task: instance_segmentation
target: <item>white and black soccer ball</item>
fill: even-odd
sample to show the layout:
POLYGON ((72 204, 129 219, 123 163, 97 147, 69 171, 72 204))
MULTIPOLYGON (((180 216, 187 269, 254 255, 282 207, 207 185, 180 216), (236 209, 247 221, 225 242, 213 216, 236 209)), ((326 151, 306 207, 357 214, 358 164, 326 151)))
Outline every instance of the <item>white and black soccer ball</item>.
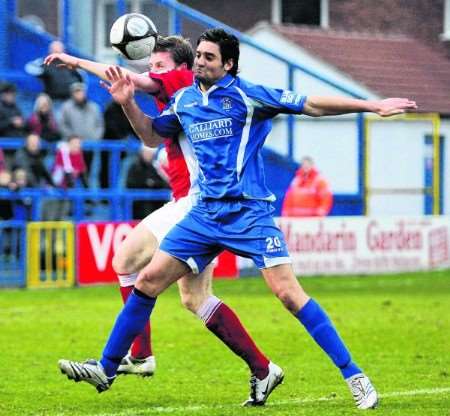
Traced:
POLYGON ((113 49, 117 51, 130 60, 137 60, 149 57, 154 49, 158 37, 157 29, 152 20, 143 14, 135 13, 130 13, 120 16, 113 24, 110 31, 110 42, 113 49))

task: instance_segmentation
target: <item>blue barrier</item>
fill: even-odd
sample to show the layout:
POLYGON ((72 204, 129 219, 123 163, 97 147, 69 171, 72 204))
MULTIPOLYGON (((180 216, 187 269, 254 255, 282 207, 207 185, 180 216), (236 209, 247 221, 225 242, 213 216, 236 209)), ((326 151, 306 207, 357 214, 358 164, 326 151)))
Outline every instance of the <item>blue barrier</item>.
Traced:
MULTIPOLYGON (((132 158, 141 146, 140 141, 134 140, 119 140, 83 141, 83 150, 93 151, 93 159, 89 181, 89 189, 77 188, 67 190, 55 188, 33 189, 24 189, 14 192, 4 189, 0 189, 0 199, 10 199, 14 201, 30 200, 31 211, 26 219, 36 221, 42 220, 42 214, 47 201, 62 200, 68 200, 72 202, 72 212, 70 216, 61 219, 80 221, 87 219, 92 220, 128 220, 132 218, 132 209, 134 201, 165 201, 171 199, 171 192, 165 189, 149 190, 127 189, 123 186, 128 167, 132 158), (101 169, 101 152, 109 152, 110 157, 109 170, 109 188, 101 190, 98 186, 98 175, 101 169)), ((280 215, 283 198, 287 188, 299 165, 269 149, 263 149, 263 157, 266 168, 266 183, 278 199, 274 203, 276 215, 280 215)), ((363 193, 354 194, 340 194, 334 195, 334 204, 330 215, 363 215, 363 193)), ((0 138, 0 148, 14 150, 23 146, 23 138, 0 138)), ((54 154, 56 144, 43 143, 43 148, 54 154)), ((16 219, 25 219, 23 216, 16 219)))
MULTIPOLYGON (((126 140, 83 140, 82 147, 84 151, 88 151, 93 153, 93 165, 91 168, 91 173, 89 179, 89 185, 92 189, 98 187, 97 179, 101 168, 101 153, 106 151, 110 153, 110 160, 108 176, 110 188, 116 188, 121 186, 120 179, 121 169, 116 167, 121 165, 121 157, 123 153, 129 156, 136 154, 142 145, 137 139, 131 138, 126 140)), ((24 138, 8 138, 2 137, 0 140, 0 148, 7 150, 16 150, 24 146, 24 138)), ((48 143, 42 140, 42 149, 46 151, 50 154, 55 155, 56 153, 57 144, 53 143, 48 143)), ((46 167, 51 168, 51 166, 46 167)))
POLYGON ((26 221, 0 221, 0 287, 25 287, 26 283, 25 267, 26 249, 26 221))
MULTIPOLYGON (((118 221, 131 219, 133 202, 138 201, 168 201, 171 197, 171 191, 167 189, 127 189, 122 186, 126 172, 124 168, 128 164, 121 157, 124 153, 126 158, 133 157, 142 145, 136 140, 112 141, 104 140, 100 141, 83 141, 83 151, 93 151, 93 159, 88 189, 80 188, 65 189, 48 187, 44 188, 25 188, 15 191, 0 188, 0 199, 8 199, 13 201, 16 208, 21 201, 26 201, 30 211, 24 219, 35 221, 43 220, 43 213, 48 207, 47 203, 54 202, 60 202, 66 200, 71 202, 72 212, 68 218, 56 218, 60 219, 70 219, 76 221, 81 221, 86 219, 95 220, 109 220, 118 221), (98 188, 98 174, 101 169, 101 152, 109 152, 110 156, 109 171, 109 188, 102 189, 98 188)), ((24 140, 20 138, 0 138, 0 148, 7 150, 15 150, 22 147, 24 140)), ((56 144, 43 143, 43 148, 55 155, 56 144)))

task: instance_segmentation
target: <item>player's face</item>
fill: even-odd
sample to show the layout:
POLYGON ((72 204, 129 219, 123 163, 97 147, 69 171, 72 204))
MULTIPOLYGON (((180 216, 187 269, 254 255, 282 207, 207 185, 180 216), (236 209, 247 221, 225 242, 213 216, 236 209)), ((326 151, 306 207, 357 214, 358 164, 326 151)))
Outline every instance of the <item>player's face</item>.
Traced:
POLYGON ((150 56, 149 63, 150 72, 159 73, 164 73, 176 69, 176 64, 172 57, 171 52, 155 52, 150 56))
POLYGON ((206 88, 208 88, 226 75, 228 70, 232 69, 232 59, 224 64, 223 63, 219 45, 215 43, 206 41, 201 41, 197 47, 195 60, 194 61, 194 73, 197 80, 206 88))

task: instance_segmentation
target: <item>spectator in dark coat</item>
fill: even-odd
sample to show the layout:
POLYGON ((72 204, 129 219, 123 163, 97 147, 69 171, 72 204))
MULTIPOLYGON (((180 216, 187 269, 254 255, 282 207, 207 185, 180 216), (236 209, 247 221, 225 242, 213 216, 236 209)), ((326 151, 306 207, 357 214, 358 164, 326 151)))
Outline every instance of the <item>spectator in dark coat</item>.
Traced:
POLYGON ((0 84, 0 136, 7 137, 23 137, 26 133, 26 124, 22 112, 16 102, 16 85, 6 82, 0 84))
MULTIPOLYGON (((71 95, 70 86, 74 83, 84 81, 81 75, 77 70, 68 68, 64 66, 58 66, 60 63, 57 59, 49 65, 43 65, 44 56, 28 63, 25 67, 26 72, 41 79, 44 85, 44 91, 59 105, 63 101, 69 99, 71 95)), ((49 46, 49 54, 54 53, 63 53, 65 48, 63 43, 59 41, 52 41, 49 46)))
MULTIPOLYGON (((14 253, 15 253, 13 241, 13 234, 14 230, 6 225, 0 229, 0 267, 14 259, 14 253)), ((6 199, 0 199, 0 221, 6 221, 14 219, 14 207, 12 199, 4 198, 6 199)), ((13 190, 12 183, 12 176, 9 170, 2 170, 0 173, 0 189, 9 190, 13 190)))
POLYGON ((129 136, 135 136, 134 131, 128 119, 124 113, 120 104, 116 103, 115 101, 111 101, 106 107, 103 115, 105 128, 104 135, 104 139, 110 139, 114 140, 119 139, 125 139, 129 136))
MULTIPOLYGON (((31 221, 32 203, 32 199, 28 197, 22 197, 24 198, 14 200, 14 213, 15 219, 20 220, 31 221)), ((27 172, 23 169, 19 168, 13 171, 13 182, 12 187, 16 192, 20 192, 24 188, 31 187, 28 183, 27 172)))
MULTIPOLYGON (((134 131, 128 119, 125 115, 120 105, 114 101, 111 101, 105 109, 103 116, 105 129, 103 138, 109 140, 121 140, 126 139, 131 136, 135 137, 134 131)), ((101 153, 100 184, 101 188, 107 188, 113 185, 109 182, 110 160, 110 151, 105 151, 101 153)), ((121 153, 121 161, 124 155, 121 153)))
MULTIPOLYGON (((13 203, 11 199, 0 199, 0 220, 8 220, 13 219, 14 214, 13 211, 13 203)), ((2 170, 0 173, 0 189, 13 190, 12 183, 12 176, 9 170, 2 170)))
MULTIPOLYGON (((126 183, 127 188, 150 189, 162 189, 170 187, 163 177, 163 172, 159 173, 157 168, 154 166, 157 166, 155 158, 156 150, 143 145, 136 159, 129 168, 126 183)), ((166 201, 159 201, 155 200, 143 201, 136 200, 133 204, 133 219, 142 219, 155 210, 161 207, 166 201)))
POLYGON ((39 187, 45 185, 53 186, 52 178, 49 172, 43 162, 45 155, 41 148, 41 140, 39 136, 35 134, 29 134, 26 138, 25 147, 17 151, 14 158, 13 167, 15 169, 24 169, 27 173, 29 187, 39 187))

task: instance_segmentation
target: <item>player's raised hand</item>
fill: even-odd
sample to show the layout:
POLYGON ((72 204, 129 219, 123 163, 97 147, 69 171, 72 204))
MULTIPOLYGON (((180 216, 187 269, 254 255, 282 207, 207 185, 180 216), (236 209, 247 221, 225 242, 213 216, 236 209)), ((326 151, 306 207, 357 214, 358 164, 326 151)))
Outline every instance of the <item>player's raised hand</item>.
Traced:
POLYGON ((115 67, 110 66, 105 72, 106 77, 109 82, 109 84, 105 82, 101 81, 101 85, 110 93, 115 101, 120 105, 124 105, 130 102, 134 97, 135 91, 135 87, 129 75, 127 74, 124 75, 120 67, 117 66, 115 67))
POLYGON ((415 110, 418 108, 416 102, 405 98, 387 98, 378 102, 378 107, 375 112, 382 117, 386 117, 404 113, 408 111, 415 110))
POLYGON ((44 65, 50 65, 50 64, 55 61, 59 61, 58 62, 57 66, 64 67, 66 67, 73 70, 77 68, 79 63, 79 59, 75 57, 65 53, 53 53, 49 55, 44 59, 44 65))

